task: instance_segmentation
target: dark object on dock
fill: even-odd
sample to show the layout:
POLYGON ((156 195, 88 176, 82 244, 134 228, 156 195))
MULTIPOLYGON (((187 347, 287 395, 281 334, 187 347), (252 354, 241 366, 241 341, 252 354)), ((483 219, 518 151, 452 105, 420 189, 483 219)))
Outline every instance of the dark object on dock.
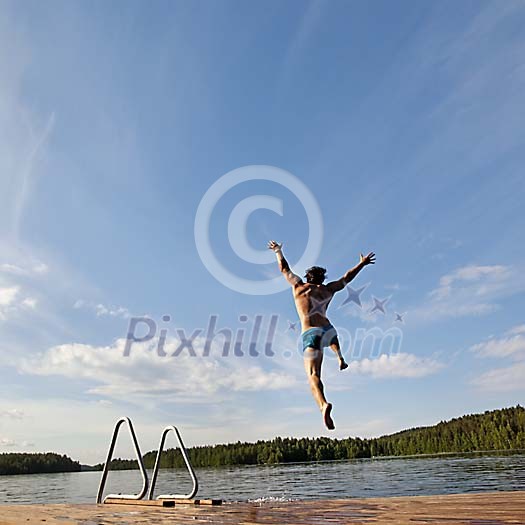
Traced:
POLYGON ((174 507, 176 505, 222 505, 222 499, 185 499, 181 498, 173 499, 140 500, 135 500, 114 498, 106 498, 103 503, 105 504, 133 505, 140 506, 142 505, 149 506, 174 507))

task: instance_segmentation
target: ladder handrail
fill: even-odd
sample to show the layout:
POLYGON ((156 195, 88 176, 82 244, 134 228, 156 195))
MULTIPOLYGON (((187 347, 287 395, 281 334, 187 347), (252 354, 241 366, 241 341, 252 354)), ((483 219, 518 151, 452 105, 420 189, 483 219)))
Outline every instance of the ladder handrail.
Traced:
POLYGON ((123 423, 127 423, 128 428, 130 433, 139 465, 143 481, 142 490, 137 494, 128 495, 126 494, 109 494, 104 500, 108 498, 117 498, 124 499, 141 500, 147 493, 149 484, 147 472, 144 466, 142 456, 137 438, 130 418, 126 417, 121 417, 116 423, 113 433, 99 486, 96 503, 102 503, 102 498, 115 446, 120 428, 123 423))
POLYGON ((185 495, 165 494, 157 496, 157 499, 192 499, 197 494, 198 488, 198 481, 190 461, 185 447, 178 429, 175 426, 171 425, 165 428, 162 433, 154 467, 150 487, 148 498, 152 501, 162 454, 167 434, 171 431, 173 431, 177 439, 178 443, 180 449, 189 473, 192 479, 193 485, 192 491, 185 495))

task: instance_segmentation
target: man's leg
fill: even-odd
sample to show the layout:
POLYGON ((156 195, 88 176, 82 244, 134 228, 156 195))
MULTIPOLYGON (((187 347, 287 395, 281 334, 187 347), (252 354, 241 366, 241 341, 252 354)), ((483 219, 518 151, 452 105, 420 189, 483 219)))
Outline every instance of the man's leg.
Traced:
POLYGON ((304 365, 312 393, 322 413, 325 424, 329 430, 333 430, 335 427, 331 415, 332 405, 327 402, 324 393, 324 387, 321 380, 321 369, 323 357, 323 351, 309 347, 304 350, 304 365))
POLYGON ((348 368, 348 364, 345 361, 340 349, 340 345, 337 337, 335 337, 330 344, 330 348, 335 352, 338 358, 339 362, 339 366, 340 370, 344 370, 344 369, 348 368))

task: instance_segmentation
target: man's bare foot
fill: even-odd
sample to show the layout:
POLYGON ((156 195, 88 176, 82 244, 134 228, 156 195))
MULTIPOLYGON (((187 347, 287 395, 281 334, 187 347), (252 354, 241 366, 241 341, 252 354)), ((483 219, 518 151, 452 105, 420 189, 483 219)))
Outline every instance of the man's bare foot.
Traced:
POLYGON ((327 403, 324 407, 322 411, 324 422, 328 430, 334 430, 335 426, 333 421, 331 417, 332 404, 331 403, 327 403))
POLYGON ((339 362, 340 368, 341 371, 347 368, 348 368, 348 364, 343 360, 342 360, 339 362))

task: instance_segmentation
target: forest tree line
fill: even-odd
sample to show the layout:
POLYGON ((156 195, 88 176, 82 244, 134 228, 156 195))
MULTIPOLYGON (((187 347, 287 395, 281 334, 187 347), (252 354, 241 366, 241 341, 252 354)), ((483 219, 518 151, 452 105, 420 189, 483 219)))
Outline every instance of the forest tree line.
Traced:
MULTIPOLYGON (((188 451, 193 467, 210 467, 232 465, 248 465, 333 460, 426 454, 460 453, 480 451, 525 449, 525 410, 521 405, 513 407, 464 416, 431 426, 414 428, 376 438, 366 439, 357 438, 335 439, 323 437, 317 438, 284 438, 278 437, 269 441, 258 441, 254 443, 240 442, 226 444, 191 447, 188 451)), ((179 449, 168 449, 163 453, 160 468, 177 468, 185 466, 179 449)), ((112 469, 134 469, 138 467, 136 460, 114 459, 111 466, 112 469)), ((144 454, 144 461, 146 468, 153 468, 156 456, 156 450, 144 454)), ((101 469, 102 463, 94 467, 101 469)))
POLYGON ((79 462, 74 461, 65 455, 61 455, 54 453, 0 453, 0 475, 21 474, 44 473, 69 472, 77 472, 81 470, 81 466, 79 462))
MULTIPOLYGON (((380 457, 425 454, 460 453, 480 451, 525 449, 525 408, 518 406, 460 417, 431 426, 414 428, 376 438, 366 439, 357 438, 335 439, 323 437, 317 438, 277 438, 265 441, 261 440, 254 443, 240 442, 235 443, 192 447, 188 451, 193 467, 210 467, 232 465, 248 465, 380 457)), ((65 472, 76 472, 87 469, 102 469, 102 463, 91 467, 84 466, 66 456, 53 453, 0 453, 0 474, 19 474, 65 472)), ((161 468, 177 468, 185 466, 179 449, 167 449, 161 458, 161 468)), ((113 459, 110 469, 121 470, 138 468, 136 460, 124 459, 113 459)), ((157 451, 151 451, 144 455, 145 468, 153 468, 157 451)))

